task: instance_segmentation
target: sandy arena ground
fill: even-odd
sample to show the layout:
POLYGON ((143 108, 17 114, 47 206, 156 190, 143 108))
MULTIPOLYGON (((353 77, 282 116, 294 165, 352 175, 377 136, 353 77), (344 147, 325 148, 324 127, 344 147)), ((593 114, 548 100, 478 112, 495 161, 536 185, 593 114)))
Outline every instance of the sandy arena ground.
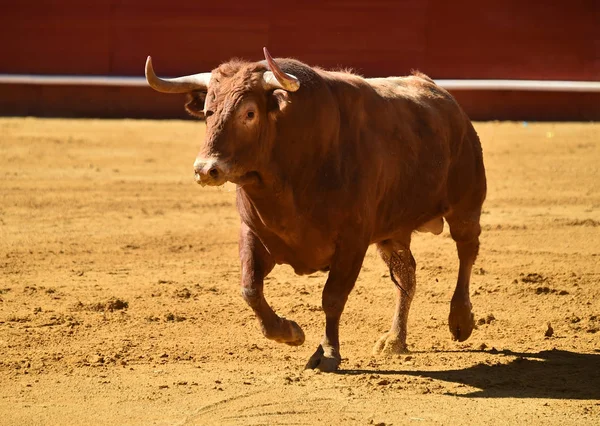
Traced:
POLYGON ((238 217, 234 205, 234 188, 202 188, 193 182, 192 165, 203 136, 203 123, 173 121, 0 119, 0 423, 13 425, 66 424, 200 424, 399 424, 600 425, 600 124, 550 123, 477 123, 484 150, 490 191, 484 207, 482 245, 472 282, 472 300, 478 327, 466 343, 453 343, 446 323, 457 272, 457 257, 446 227, 443 235, 417 234, 414 239, 418 286, 409 321, 410 354, 390 358, 372 357, 371 348, 389 325, 393 308, 393 285, 374 249, 370 250, 341 322, 342 371, 334 375, 301 370, 320 340, 325 320, 319 303, 326 274, 297 278, 289 267, 278 266, 266 281, 266 296, 279 314, 297 321, 306 330, 306 343, 296 349, 266 340, 240 295, 237 244, 238 217))

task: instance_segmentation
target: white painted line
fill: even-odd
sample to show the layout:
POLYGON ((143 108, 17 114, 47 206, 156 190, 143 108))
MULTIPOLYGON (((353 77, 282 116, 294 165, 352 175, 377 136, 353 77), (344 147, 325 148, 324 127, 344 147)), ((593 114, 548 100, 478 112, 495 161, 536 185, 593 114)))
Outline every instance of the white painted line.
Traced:
POLYGON ((440 79, 435 82, 448 90, 487 90, 540 91, 565 92, 600 92, 600 82, 590 81, 557 81, 535 80, 444 80, 440 79))
POLYGON ((37 75, 15 74, 0 74, 0 84, 15 84, 38 85, 58 85, 81 86, 110 86, 133 87, 148 87, 145 77, 130 77, 122 76, 118 77, 108 76, 80 76, 58 75, 37 75))
MULTIPOLYGON (((600 92, 600 82, 592 81, 557 81, 535 80, 475 80, 439 79, 435 83, 450 91, 457 90, 475 90, 488 91, 492 90, 509 91, 539 91, 562 92, 600 92)), ((80 76, 56 75, 0 74, 0 84, 54 85, 85 86, 106 86, 129 87, 148 87, 145 77, 109 76, 80 76)))

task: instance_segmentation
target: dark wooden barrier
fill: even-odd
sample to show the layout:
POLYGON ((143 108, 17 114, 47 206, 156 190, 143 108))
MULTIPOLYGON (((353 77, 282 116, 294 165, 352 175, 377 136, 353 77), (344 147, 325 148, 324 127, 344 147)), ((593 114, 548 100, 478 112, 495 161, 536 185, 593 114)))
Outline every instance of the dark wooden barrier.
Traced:
MULTIPOLYGON (((62 86, 0 85, 0 114, 18 116, 75 117, 136 118, 190 118, 184 111, 185 95, 166 95, 155 92, 151 89, 138 87, 96 87, 62 86)), ((452 93, 473 120, 508 120, 595 121, 600 120, 600 93, 523 92, 511 91, 457 91, 452 93)))

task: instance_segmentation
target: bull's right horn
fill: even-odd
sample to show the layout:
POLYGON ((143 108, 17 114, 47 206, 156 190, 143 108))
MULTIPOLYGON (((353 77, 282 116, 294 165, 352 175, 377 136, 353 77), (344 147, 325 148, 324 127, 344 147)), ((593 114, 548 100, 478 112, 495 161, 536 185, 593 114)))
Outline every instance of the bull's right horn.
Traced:
POLYGON ((268 65, 271 71, 266 71, 263 75, 263 86, 267 89, 283 89, 290 92, 296 92, 300 87, 300 81, 293 75, 285 73, 273 59, 265 46, 263 52, 268 65))
POLYGON ((145 71, 146 79, 149 85, 158 92, 167 93, 187 93, 196 90, 207 90, 211 77, 211 73, 202 73, 174 78, 166 79, 159 78, 155 73, 152 64, 152 60, 149 55, 146 62, 145 71))

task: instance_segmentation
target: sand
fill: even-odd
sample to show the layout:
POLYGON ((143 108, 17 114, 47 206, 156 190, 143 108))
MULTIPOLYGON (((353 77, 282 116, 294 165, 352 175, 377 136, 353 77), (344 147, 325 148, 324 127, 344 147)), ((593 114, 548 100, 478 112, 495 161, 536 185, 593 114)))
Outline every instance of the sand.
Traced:
POLYGON ((442 235, 416 234, 412 245, 417 264, 417 292, 409 320, 409 354, 391 357, 372 357, 371 348, 390 324, 395 291, 385 266, 371 247, 341 322, 342 370, 334 375, 302 370, 321 338, 325 319, 319 303, 326 274, 296 277, 290 267, 278 266, 266 281, 266 296, 278 313, 299 323, 306 333, 306 343, 296 349, 264 339, 253 315, 240 296, 237 233, 239 228, 234 187, 202 188, 194 183, 192 165, 203 138, 203 123, 187 121, 79 120, 0 118, 0 423, 9 425, 68 424, 365 424, 550 424, 575 425, 600 424, 600 123, 475 123, 484 147, 489 189, 482 219, 481 251, 472 280, 472 301, 478 327, 466 343, 453 342, 446 322, 459 263, 447 227, 442 235))

